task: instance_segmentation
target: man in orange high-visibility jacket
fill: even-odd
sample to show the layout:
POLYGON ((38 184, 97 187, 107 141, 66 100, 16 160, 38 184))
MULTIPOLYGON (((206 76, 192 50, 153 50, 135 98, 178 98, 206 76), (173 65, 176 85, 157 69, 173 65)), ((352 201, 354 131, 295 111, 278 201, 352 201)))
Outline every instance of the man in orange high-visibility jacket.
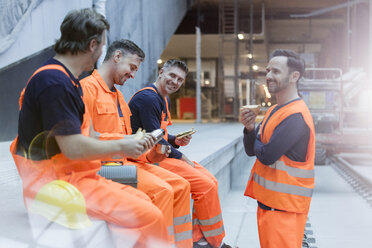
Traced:
MULTIPOLYGON (((83 97, 87 111, 92 121, 94 133, 101 139, 119 139, 131 134, 132 132, 130 121, 131 112, 121 92, 115 88, 115 85, 123 85, 128 78, 133 78, 145 56, 144 52, 132 41, 123 39, 115 41, 109 46, 103 64, 89 76, 80 81, 83 89, 83 97)), ((183 178, 167 170, 155 165, 133 160, 128 161, 126 157, 114 161, 125 164, 133 164, 137 166, 138 170, 138 189, 142 191, 148 195, 156 206, 163 212, 171 239, 179 248, 188 248, 192 247, 192 226, 190 214, 190 184, 183 178)), ((113 160, 111 157, 102 158, 103 162, 113 160)), ((152 151, 146 155, 151 160, 151 153, 156 151, 152 151)))
MULTIPOLYGON (((175 147, 186 145, 190 142, 191 137, 190 135, 183 138, 178 138, 166 132, 165 139, 160 141, 171 146, 172 151, 168 157, 159 163, 159 166, 168 170, 181 176, 190 182, 192 197, 194 199, 193 226, 193 235, 194 247, 231 247, 222 242, 225 234, 218 192, 218 183, 216 178, 202 166, 195 162, 190 161, 185 155, 175 149, 175 147)), ((169 112, 168 99, 168 95, 174 93, 181 87, 185 80, 188 69, 184 62, 176 60, 169 60, 164 65, 160 71, 157 81, 150 86, 142 89, 133 96, 129 103, 132 112, 131 121, 134 132, 141 127, 149 131, 159 128, 166 130, 168 125, 171 125, 171 117, 169 112)))
POLYGON ((94 160, 106 156, 111 156, 115 155, 137 157, 154 145, 155 140, 150 134, 139 140, 131 136, 121 140, 102 141, 81 135, 81 129, 85 108, 82 97, 82 91, 78 78, 83 71, 91 70, 102 52, 102 47, 105 43, 105 34, 110 25, 104 17, 90 9, 73 10, 66 16, 61 25, 61 36, 54 46, 56 53, 55 57, 51 58, 32 75, 20 97, 20 107, 18 136, 13 142, 10 149, 22 181, 24 201, 27 208, 33 207, 38 191, 51 182, 57 180, 63 180, 73 185, 82 195, 86 203, 86 210, 89 217, 105 220, 113 235, 113 240, 117 247, 149 247, 160 242, 166 247, 170 247, 164 217, 160 210, 154 205, 146 194, 130 186, 124 185, 107 180, 96 174, 101 168, 100 160, 94 160))
POLYGON ((262 248, 302 248, 303 235, 312 196, 314 183, 315 134, 312 117, 305 103, 299 96, 297 84, 304 72, 304 63, 298 54, 289 50, 275 50, 271 55, 267 70, 266 81, 269 92, 275 95, 277 103, 268 110, 262 122, 255 132, 255 123, 256 113, 248 108, 242 108, 240 116, 244 127, 244 142, 246 153, 250 156, 256 156, 257 158, 250 175, 245 194, 257 200, 258 204, 257 213, 257 219, 260 242, 262 248))

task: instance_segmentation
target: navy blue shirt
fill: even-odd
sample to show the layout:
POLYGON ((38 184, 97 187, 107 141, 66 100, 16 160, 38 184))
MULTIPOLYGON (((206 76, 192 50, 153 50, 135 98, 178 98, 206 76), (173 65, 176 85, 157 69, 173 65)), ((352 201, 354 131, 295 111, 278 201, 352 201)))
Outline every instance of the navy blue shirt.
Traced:
MULTIPOLYGON (((129 105, 132 114, 131 119, 131 126, 134 134, 139 128, 145 129, 147 133, 160 128, 161 124, 161 120, 162 112, 166 113, 166 121, 168 117, 167 114, 166 104, 164 99, 159 93, 153 84, 149 87, 153 87, 156 91, 150 90, 144 90, 139 92, 133 96, 128 105, 129 105)), ((176 158, 178 159, 182 157, 182 153, 175 149, 180 147, 175 144, 175 136, 168 134, 168 142, 163 139, 158 143, 164 144, 171 145, 171 152, 169 156, 171 158, 176 158)), ((169 97, 168 99, 167 99, 169 104, 169 97)))
MULTIPOLYGON (((296 113, 289 116, 280 123, 275 129, 268 143, 266 144, 262 143, 258 134, 261 123, 254 131, 249 132, 244 128, 244 145, 247 155, 252 156, 256 156, 259 161, 266 165, 270 165, 279 159, 282 155, 286 155, 290 159, 294 161, 304 162, 306 159, 308 144, 310 136, 310 129, 305 122, 302 115, 300 113, 296 113)), ((281 106, 276 106, 270 114, 268 120, 269 122, 271 116, 279 109, 294 101, 301 100, 298 98, 281 106)), ((265 133, 265 125, 262 132, 265 133)))
MULTIPOLYGON (((19 139, 18 146, 18 151, 20 147, 27 151, 31 142, 38 134, 45 133, 50 137, 47 142, 48 156, 52 156, 61 152, 54 138, 55 135, 67 135, 80 134, 83 117, 85 110, 82 98, 82 90, 79 82, 64 65, 51 57, 44 65, 55 64, 63 66, 68 73, 69 77, 60 70, 45 70, 38 73, 30 80, 26 88, 22 106, 19 116, 18 135, 19 139), (70 81, 73 80, 75 85, 70 81)), ((41 154, 37 159, 46 159, 41 154)), ((43 143, 39 143, 41 151, 43 143)))

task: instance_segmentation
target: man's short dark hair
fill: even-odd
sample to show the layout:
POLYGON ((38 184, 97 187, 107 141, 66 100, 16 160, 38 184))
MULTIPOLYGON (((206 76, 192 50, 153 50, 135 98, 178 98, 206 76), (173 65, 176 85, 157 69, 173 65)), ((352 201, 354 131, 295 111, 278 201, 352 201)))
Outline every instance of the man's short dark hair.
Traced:
POLYGON ((120 40, 114 41, 108 48, 104 61, 108 61, 113 55, 115 51, 120 50, 123 54, 123 56, 130 54, 136 55, 143 61, 145 57, 145 54, 142 49, 138 46, 132 41, 126 39, 122 39, 120 40))
POLYGON ((97 13, 93 10, 88 8, 84 8, 86 9, 74 10, 69 12, 64 19, 60 27, 61 35, 60 39, 57 40, 54 46, 56 53, 63 54, 69 53, 73 54, 77 54, 79 52, 85 52, 88 48, 90 43, 94 38, 99 44, 102 40, 102 35, 104 30, 109 30, 110 26, 108 22, 103 15, 97 13))
POLYGON ((167 70, 169 68, 173 67, 177 67, 184 71, 186 75, 188 72, 188 68, 185 62, 179 60, 173 59, 169 59, 171 60, 166 61, 163 66, 162 68, 163 70, 167 70))
POLYGON ((299 54, 291 50, 283 49, 276 49, 271 53, 270 58, 271 60, 273 57, 282 56, 287 57, 287 65, 289 69, 289 73, 291 73, 295 71, 297 71, 301 74, 300 75, 299 79, 304 75, 305 65, 304 61, 300 56, 299 54))

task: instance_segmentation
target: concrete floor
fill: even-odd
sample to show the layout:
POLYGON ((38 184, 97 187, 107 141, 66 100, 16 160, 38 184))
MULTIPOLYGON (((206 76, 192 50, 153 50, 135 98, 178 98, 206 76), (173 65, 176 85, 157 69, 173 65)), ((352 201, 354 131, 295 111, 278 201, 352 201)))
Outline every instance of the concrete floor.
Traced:
MULTIPOLYGON (((316 240, 315 244, 311 244, 311 246, 321 248, 366 248, 372 247, 372 209, 362 197, 354 191, 350 185, 346 183, 342 177, 330 166, 316 166, 316 185, 310 210, 309 219, 311 226, 306 228, 313 231, 313 236, 316 240)), ((254 248, 259 247, 256 219, 256 210, 257 206, 256 202, 249 198, 243 196, 244 187, 246 182, 243 183, 241 189, 237 189, 231 190, 227 197, 222 201, 223 213, 227 235, 226 240, 229 244, 236 245, 240 248, 254 248)))
MULTIPOLYGON (((310 210, 309 217, 310 227, 316 240, 312 247, 325 248, 367 248, 372 247, 372 209, 360 195, 330 166, 316 166, 316 185, 310 210)), ((0 194, 2 201, 0 208, 0 248, 5 247, 60 247, 54 241, 55 246, 39 246, 29 240, 35 239, 35 230, 31 231, 32 221, 27 216, 22 203, 20 182, 17 174, 12 165, 10 155, 8 151, 9 142, 2 142, 0 146, 0 194)), ((257 205, 255 201, 242 195, 248 178, 252 163, 242 165, 239 180, 234 180, 231 184, 231 190, 221 200, 226 233, 225 242, 240 248, 252 248, 259 247, 256 219, 256 211, 257 205)), ((194 136, 190 146, 180 148, 191 160, 200 161, 211 155, 242 135, 242 125, 237 123, 211 124, 176 123, 169 130, 173 133, 184 131, 194 126, 198 131, 194 136)), ((362 171, 366 171, 364 175, 372 180, 372 176, 369 172, 371 168, 363 164, 362 171)), ((93 229, 106 232, 98 223, 93 229)), ((86 247, 81 245, 69 247, 86 247)))

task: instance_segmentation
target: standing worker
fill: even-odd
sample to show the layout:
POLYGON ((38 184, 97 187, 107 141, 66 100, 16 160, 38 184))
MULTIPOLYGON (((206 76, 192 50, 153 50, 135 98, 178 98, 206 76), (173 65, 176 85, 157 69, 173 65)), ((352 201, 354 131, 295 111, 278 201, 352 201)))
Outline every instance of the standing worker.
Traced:
MULTIPOLYGON (((102 65, 89 76, 80 81, 83 89, 83 97, 85 105, 92 120, 94 132, 101 139, 115 139, 126 138, 123 136, 132 134, 130 119, 131 113, 122 93, 116 89, 115 85, 123 85, 127 79, 134 77, 145 56, 144 52, 131 40, 122 40, 114 41, 109 47, 102 65)), ((177 247, 192 247, 192 225, 190 215, 190 184, 183 178, 167 170, 155 165, 138 161, 128 160, 125 157, 116 161, 122 164, 132 164, 137 166, 138 172, 138 189, 144 192, 150 197, 153 202, 163 213, 165 217, 172 243, 175 242, 177 247)), ((148 160, 153 163, 151 155, 156 146, 147 155, 148 160)), ((109 157, 102 159, 103 162, 113 160, 109 157)))
MULTIPOLYGON (((111 156, 115 155, 137 157, 154 145, 155 138, 148 134, 142 139, 136 139, 133 135, 120 140, 100 141, 90 137, 82 136, 81 129, 85 108, 82 97, 82 91, 78 78, 83 71, 91 70, 102 52, 102 47, 105 43, 105 34, 110 25, 104 17, 90 9, 72 10, 64 19, 60 27, 61 36, 54 46, 56 55, 45 62, 31 77, 20 98, 20 107, 18 135, 11 145, 11 151, 23 184, 23 191, 26 208, 32 208, 38 197, 38 191, 53 182, 65 182, 58 185, 73 185, 82 195, 86 203, 86 209, 88 216, 106 221, 113 235, 114 241, 117 247, 150 247, 156 243, 163 243, 162 247, 168 247, 168 238, 164 217, 159 209, 151 203, 150 198, 142 192, 129 186, 116 183, 101 177, 97 173, 101 167, 100 160, 94 160, 106 156, 111 156)), ((62 204, 65 199, 56 199, 55 202, 62 204)), ((53 200, 57 195, 46 195, 53 200)))
MULTIPOLYGON (((183 154, 174 148, 182 146, 188 145, 191 139, 191 135, 182 138, 178 138, 166 132, 164 143, 171 146, 172 150, 169 157, 159 162, 159 166, 181 176, 190 182, 192 197, 194 201, 193 224, 193 235, 194 247, 222 247, 226 248, 231 247, 222 242, 225 234, 218 192, 218 183, 216 178, 207 170, 199 164, 190 160, 183 154)), ((140 128, 150 131, 160 128, 167 130, 167 126, 171 125, 171 119, 168 102, 169 102, 168 95, 178 91, 184 82, 188 70, 187 66, 184 62, 177 60, 168 60, 163 66, 155 83, 148 87, 143 88, 133 96, 129 103, 132 114, 131 119, 132 127, 135 132, 140 128)))
POLYGON ((298 88, 298 83, 304 72, 304 63, 298 54, 290 50, 276 50, 271 54, 269 63, 267 67, 266 82, 269 92, 275 95, 277 103, 268 110, 261 124, 255 129, 255 123, 256 113, 249 109, 241 109, 241 121, 244 126, 244 144, 246 153, 250 156, 257 156, 256 161, 252 169, 245 193, 245 195, 256 199, 258 203, 257 214, 257 219, 260 244, 262 248, 301 248, 304 231, 314 186, 315 135, 312 117, 304 101, 299 97, 298 88))

